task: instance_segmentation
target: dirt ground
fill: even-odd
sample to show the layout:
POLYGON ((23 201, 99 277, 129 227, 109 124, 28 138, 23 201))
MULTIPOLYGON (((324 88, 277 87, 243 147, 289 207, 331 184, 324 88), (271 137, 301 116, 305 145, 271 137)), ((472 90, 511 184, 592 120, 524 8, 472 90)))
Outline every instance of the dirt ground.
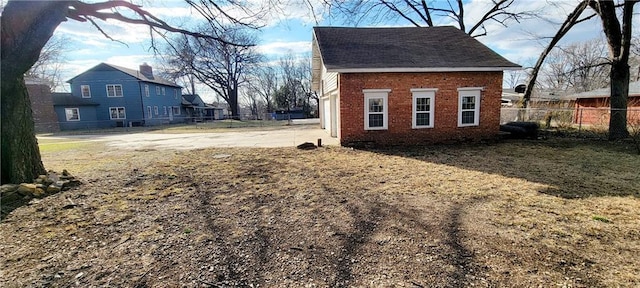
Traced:
POLYGON ((43 149, 45 167, 55 170, 67 169, 85 184, 13 210, 0 224, 0 287, 473 287, 640 287, 640 173, 640 157, 627 145, 578 140, 553 139, 536 141, 511 140, 498 143, 423 147, 419 148, 363 151, 331 146, 308 151, 291 148, 215 148, 185 151, 144 149, 135 151, 113 149, 94 142, 70 146, 66 149, 43 149))

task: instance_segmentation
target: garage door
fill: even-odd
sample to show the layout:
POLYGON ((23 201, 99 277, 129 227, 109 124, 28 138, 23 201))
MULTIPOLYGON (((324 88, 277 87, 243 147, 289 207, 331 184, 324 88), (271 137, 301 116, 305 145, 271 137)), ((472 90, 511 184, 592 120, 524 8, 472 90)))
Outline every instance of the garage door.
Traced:
POLYGON ((329 99, 325 99, 323 102, 323 113, 324 129, 328 130, 326 131, 331 131, 331 126, 330 107, 330 101, 329 99))

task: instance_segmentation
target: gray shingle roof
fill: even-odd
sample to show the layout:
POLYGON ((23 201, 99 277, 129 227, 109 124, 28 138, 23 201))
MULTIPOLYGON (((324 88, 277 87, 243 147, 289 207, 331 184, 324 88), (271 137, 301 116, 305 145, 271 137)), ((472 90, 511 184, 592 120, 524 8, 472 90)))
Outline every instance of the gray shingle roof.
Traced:
MULTIPOLYGON (((160 84, 169 86, 181 88, 181 86, 164 79, 154 75, 153 74, 154 78, 149 78, 144 75, 136 70, 118 66, 106 63, 101 63, 87 70, 88 71, 93 70, 110 69, 114 69, 120 71, 133 77, 141 81, 152 83, 160 84)), ((83 74, 84 72, 67 81, 69 84, 78 76, 83 74)))
POLYGON ((52 93, 52 101, 54 106, 98 106, 99 104, 92 101, 88 99, 83 98, 74 96, 70 93, 52 93))
POLYGON ((520 68, 520 66, 507 60, 464 32, 452 26, 442 27, 411 27, 375 28, 319 27, 314 27, 314 35, 324 64, 329 71, 339 72, 351 69, 382 69, 419 68, 436 70, 450 68, 463 70, 467 68, 475 68, 496 70, 502 68, 520 68))
MULTIPOLYGON (((610 87, 606 87, 602 88, 584 92, 578 93, 570 96, 575 99, 582 98, 610 98, 610 87)), ((629 97, 633 97, 640 96, 640 81, 629 82, 629 91, 628 93, 629 97)))

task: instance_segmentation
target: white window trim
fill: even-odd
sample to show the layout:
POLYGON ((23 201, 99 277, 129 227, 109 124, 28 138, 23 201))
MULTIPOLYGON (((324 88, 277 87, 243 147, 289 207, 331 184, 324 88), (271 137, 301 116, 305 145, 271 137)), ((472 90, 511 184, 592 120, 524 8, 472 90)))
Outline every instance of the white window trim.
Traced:
POLYGON ((144 89, 145 97, 150 97, 150 88, 148 84, 144 84, 144 89))
POLYGON ((166 91, 165 87, 161 87, 162 95, 165 96, 166 95, 166 91))
MULTIPOLYGON (((364 104, 363 108, 364 112, 364 130, 388 130, 388 93, 391 92, 391 89, 363 89, 364 99, 364 104), (383 113, 382 111, 383 119, 383 127, 369 127, 369 115, 373 113, 369 112, 368 105, 369 99, 373 98, 383 98, 383 113)), ((380 112, 375 112, 373 114, 377 114, 380 112)))
POLYGON ((153 109, 154 107, 154 113, 156 116, 159 115, 159 110, 158 106, 154 106, 153 109))
POLYGON ((483 87, 466 87, 462 88, 458 88, 458 127, 464 127, 479 126, 480 106, 481 95, 481 91, 483 91, 483 87), (469 96, 473 96, 476 98, 475 101, 476 104, 473 110, 467 109, 463 111, 462 106, 463 97, 467 97, 469 96), (474 122, 470 123, 462 124, 462 115, 464 111, 474 111, 474 122))
POLYGON ((80 117, 79 108, 65 108, 65 113, 66 121, 71 121, 75 122, 76 121, 80 121, 80 117), (78 119, 70 119, 69 114, 66 112, 69 110, 75 110, 77 111, 78 119))
POLYGON ((148 117, 146 118, 151 119, 153 118, 152 111, 152 106, 147 106, 147 115, 148 117))
POLYGON ((90 85, 81 85, 81 97, 84 98, 91 98, 91 92, 90 85), (88 95, 85 95, 84 93, 84 89, 86 86, 88 93, 88 95))
POLYGON ((123 97, 124 92, 121 84, 106 84, 107 97, 113 98, 114 97, 123 97), (114 96, 109 96, 109 86, 113 86, 114 94, 114 96), (118 87, 120 87, 121 94, 119 95, 118 95, 116 87, 120 86, 118 87))
POLYGON ((160 86, 156 86, 156 95, 161 95, 161 91, 160 86))
POLYGON ((126 119, 126 109, 125 107, 109 107, 109 115, 111 120, 119 120, 126 119), (118 112, 118 110, 121 108, 122 108, 124 116, 123 118, 113 118, 112 115, 112 109, 116 109, 116 115, 120 114, 118 112))
POLYGON ((174 106, 171 108, 176 108, 177 113, 174 112, 173 115, 179 115, 181 114, 180 109, 180 107, 178 106, 174 106))
MULTIPOLYGON (((435 94, 438 89, 436 88, 415 88, 410 90, 412 93, 412 129, 432 128, 434 127, 435 101, 435 94), (417 98, 430 98, 430 111, 428 111, 429 115, 429 125, 417 125, 417 98)), ((419 112, 423 113, 426 111, 421 111, 419 112)))
POLYGON ((163 108, 164 114, 162 115, 167 115, 168 114, 167 107, 168 106, 163 106, 163 108))

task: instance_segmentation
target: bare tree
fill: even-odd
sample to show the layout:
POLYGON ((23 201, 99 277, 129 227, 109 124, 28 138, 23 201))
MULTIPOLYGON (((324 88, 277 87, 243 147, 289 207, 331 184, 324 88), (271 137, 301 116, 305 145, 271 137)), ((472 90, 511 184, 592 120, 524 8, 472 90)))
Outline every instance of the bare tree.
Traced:
POLYGON ((469 25, 466 12, 467 3, 462 0, 430 1, 420 0, 380 0, 358 1, 334 1, 327 0, 324 2, 339 14, 351 16, 346 19, 356 25, 364 19, 373 22, 379 22, 393 20, 399 20, 406 21, 417 27, 430 27, 439 25, 436 20, 440 18, 445 18, 453 20, 460 30, 474 37, 487 36, 486 24, 491 21, 506 27, 510 21, 519 22, 524 19, 533 17, 537 14, 532 11, 515 11, 515 0, 492 0, 488 2, 481 16, 476 22, 469 25))
MULTIPOLYGON (((37 61, 44 47, 60 24, 69 19, 89 23, 94 26, 109 39, 113 39, 100 28, 99 21, 112 20, 135 24, 147 25, 151 34, 156 36, 159 31, 176 32, 209 39, 219 39, 216 34, 205 35, 172 26, 137 5, 127 1, 108 1, 89 3, 77 0, 59 1, 28 1, 8 0, 0 17, 1 27, 1 104, 0 119, 2 123, 1 152, 1 183, 17 183, 31 181, 38 175, 45 172, 34 131, 34 125, 30 103, 23 76, 37 61)), ((209 12, 206 17, 214 22, 222 22, 224 17, 233 22, 244 22, 244 18, 231 17, 220 7, 238 7, 238 0, 222 0, 218 1, 187 1, 195 10, 209 12)), ((250 15, 251 11, 245 10, 250 15)))
POLYGON ((251 76, 249 83, 250 88, 254 91, 255 94, 259 95, 262 99, 266 106, 266 112, 269 113, 273 112, 273 98, 277 89, 278 85, 278 74, 275 68, 270 66, 263 65, 255 69, 251 76))
POLYGON ((225 27, 223 31, 213 31, 210 26, 204 26, 200 29, 200 33, 213 35, 218 34, 218 38, 224 41, 218 41, 213 39, 183 35, 176 39, 169 50, 171 62, 183 68, 179 70, 194 76, 198 81, 211 89, 228 103, 232 118, 239 118, 238 98, 240 86, 245 83, 248 70, 254 67, 259 61, 261 56, 255 50, 256 37, 244 28, 239 26, 231 27, 225 27))
POLYGON ((37 61, 25 74, 24 76, 42 79, 46 81, 50 84, 52 90, 64 86, 64 82, 61 76, 61 70, 65 60, 64 54, 68 51, 69 47, 66 45, 69 41, 68 37, 62 36, 53 36, 50 41, 46 43, 41 52, 37 61))
POLYGON ((546 86, 555 90, 562 90, 576 92, 582 92, 605 87, 608 85, 609 62, 607 58, 607 52, 604 44, 599 38, 594 40, 572 44, 565 48, 559 47, 559 49, 553 50, 549 56, 543 72, 546 86))

